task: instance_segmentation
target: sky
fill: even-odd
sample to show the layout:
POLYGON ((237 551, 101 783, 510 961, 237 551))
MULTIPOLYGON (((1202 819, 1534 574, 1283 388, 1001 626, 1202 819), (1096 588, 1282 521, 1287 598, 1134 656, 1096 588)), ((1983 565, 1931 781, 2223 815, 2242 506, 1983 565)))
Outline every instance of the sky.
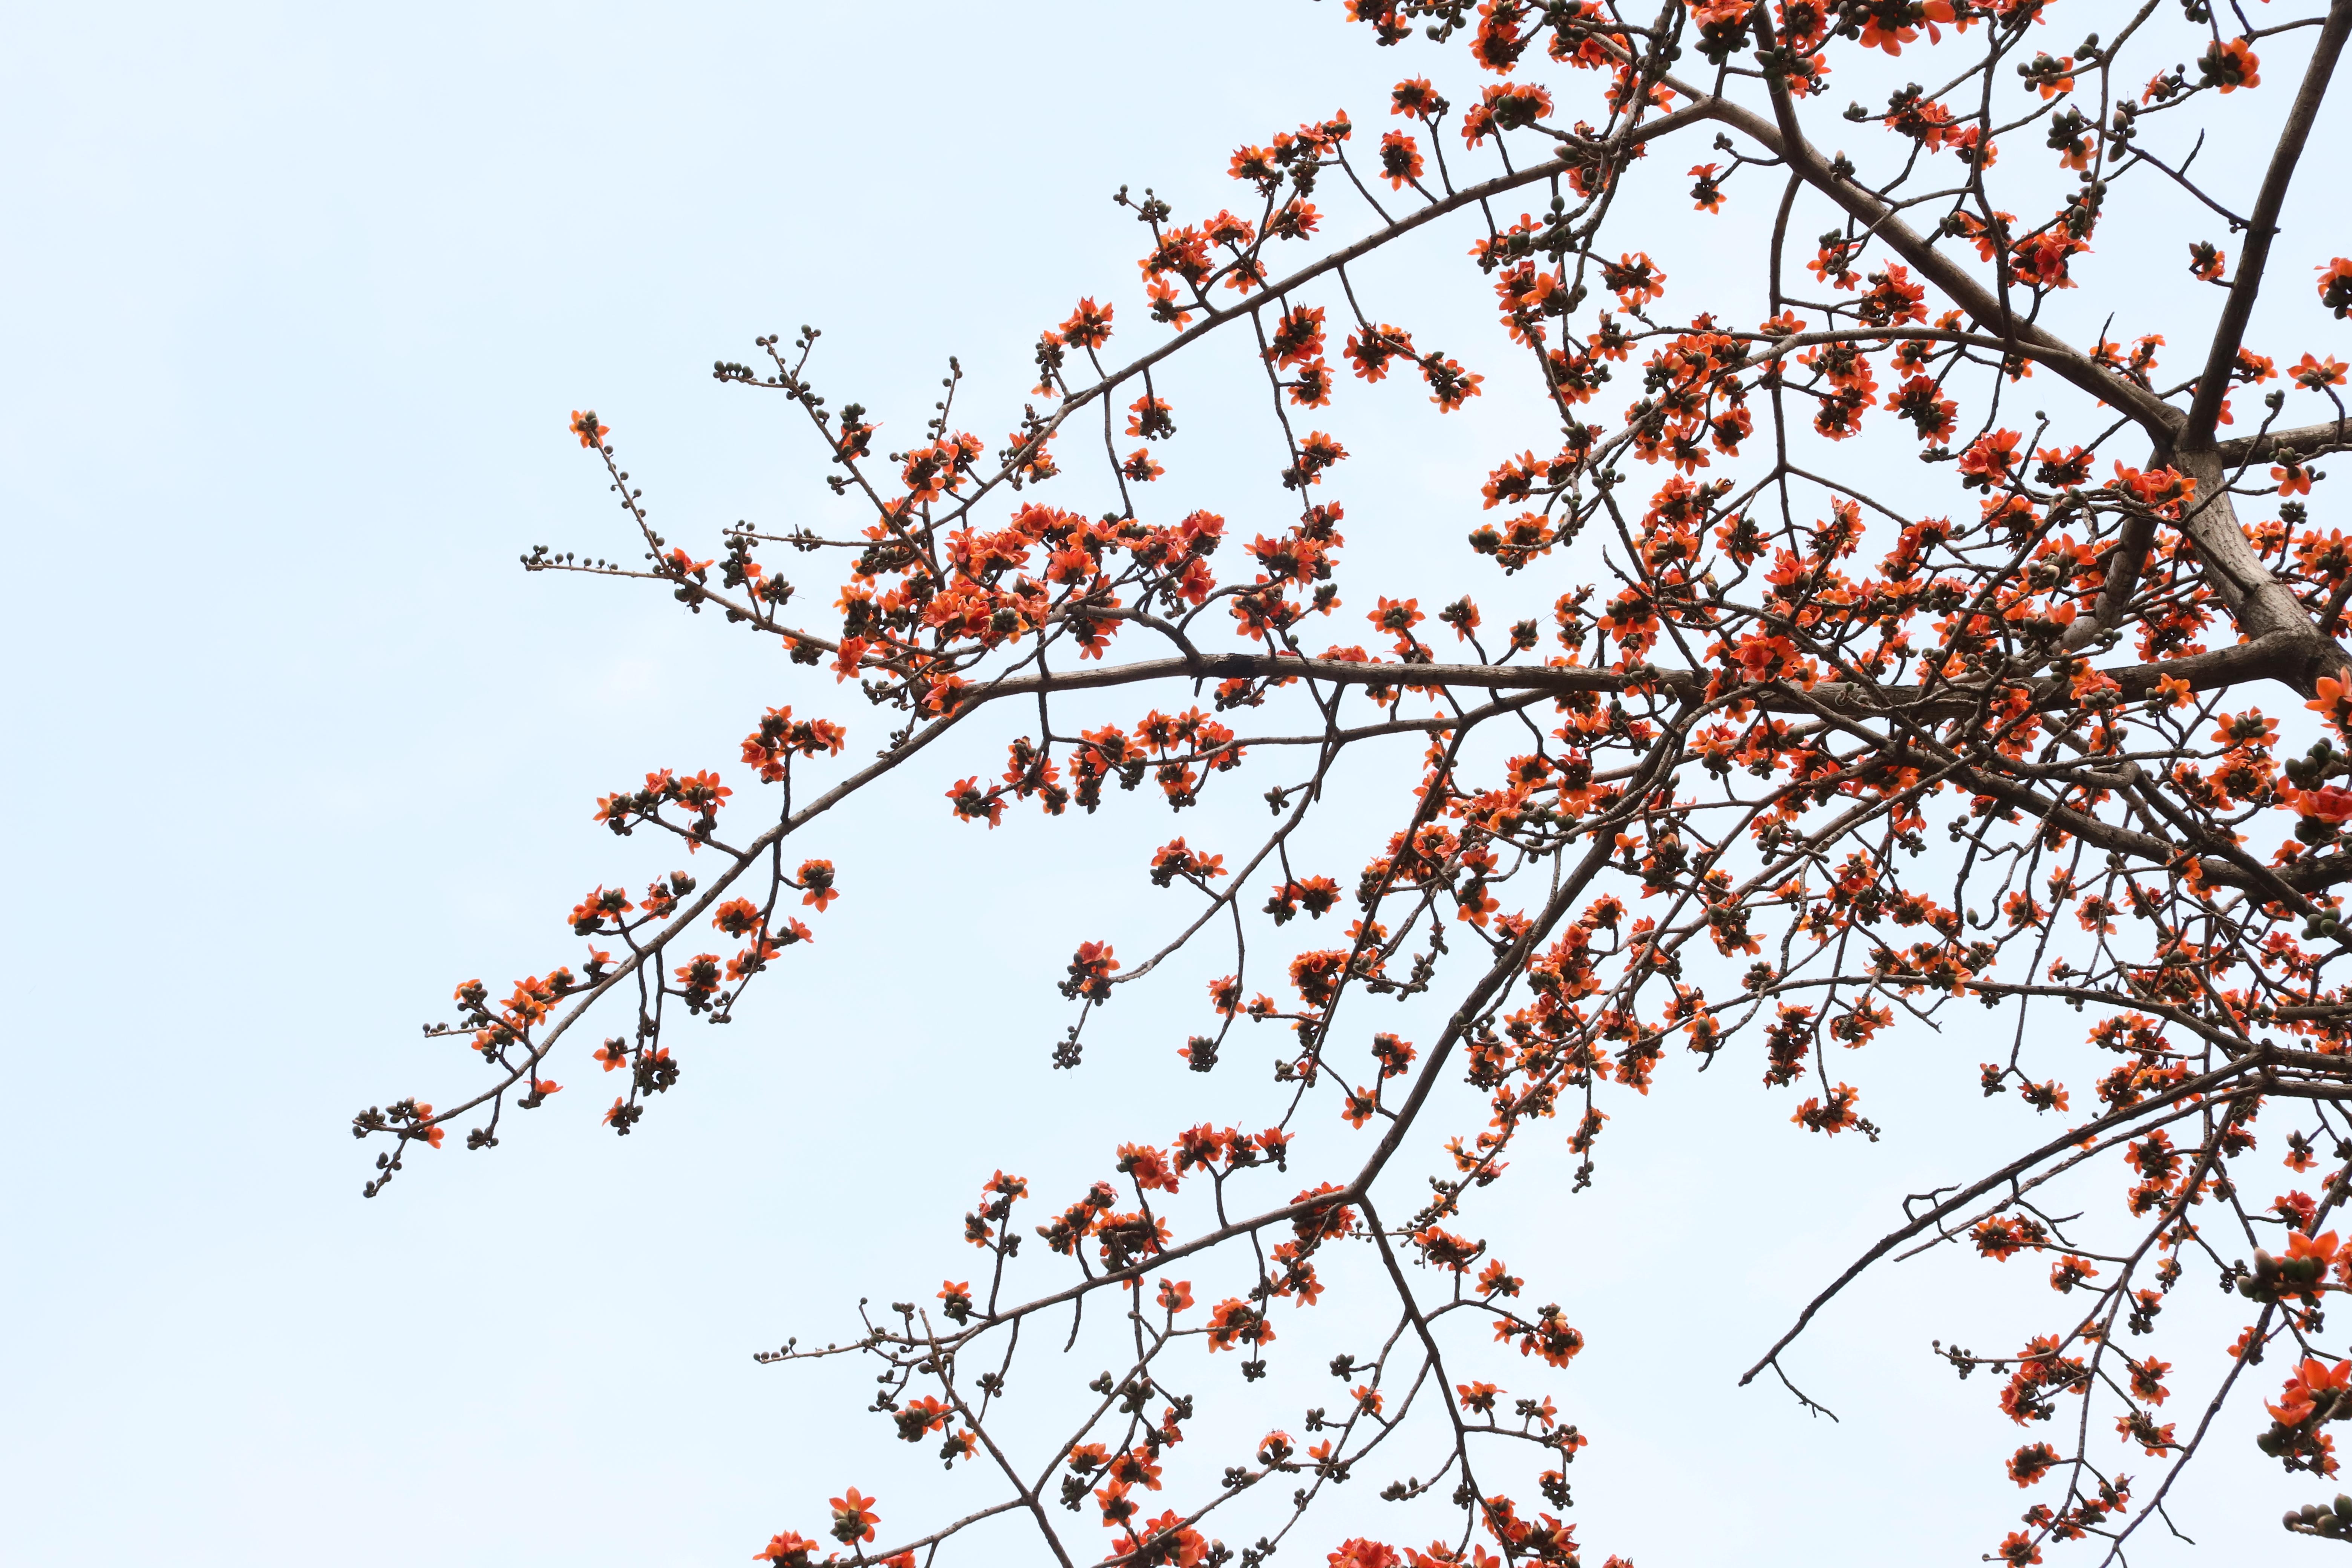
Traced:
MULTIPOLYGON (((761 334, 821 325, 820 381, 911 433, 955 353, 996 436, 1018 413, 1028 343, 1086 292, 1134 310, 1138 231, 1108 197, 1123 184, 1213 209, 1232 146, 1343 106, 1369 123, 1398 74, 1470 82, 1460 51, 1381 55, 1328 4, 1100 5, 624 7, 538 5, 50 8, 13 16, 1 56, 0 521, 17 565, 0 581, 1 712, 27 796, 5 848, 13 1103, 0 1147, 0 1500, 11 1563, 734 1563, 855 1482, 906 1525, 981 1494, 891 1441, 854 1367, 757 1367, 752 1351, 853 1334, 857 1297, 895 1300, 969 1270, 958 1221, 991 1170, 1024 1168, 1047 1204, 1101 1173, 1115 1142, 1238 1111, 1172 1057, 1213 956, 1108 1008, 1079 1072, 1050 1071, 1062 952, 1087 936, 1148 952, 1174 908, 1139 872, 1170 825, 1140 808, 989 833, 949 820, 940 785, 996 761, 979 748, 846 809, 812 842, 843 874, 816 953, 722 1037, 683 1041, 686 1080, 625 1142, 604 1131, 587 1037, 551 1068, 569 1089, 487 1152, 424 1154, 374 1203, 349 1116, 404 1094, 451 1099, 472 1079, 462 1047, 419 1037, 458 980, 536 973, 575 955, 562 914, 590 886, 664 869, 590 824, 593 798, 655 766, 727 768, 761 707, 792 700, 877 735, 865 708, 729 628, 625 584, 521 573, 527 549, 630 550, 604 479, 562 426, 593 405, 673 534, 837 518, 791 409, 709 376, 761 334)), ((1593 1347, 1559 1385, 1593 1444, 1576 1471, 1583 1539, 1644 1565, 1976 1560, 2023 1505, 1997 1470, 2010 1441, 1983 1381, 1959 1385, 1927 1346, 2021 1332, 2019 1297, 1950 1257, 1882 1271, 1830 1313, 1793 1362, 1836 1424, 1737 1377, 1815 1288, 1889 1225, 1895 1202, 2042 1135, 2021 1106, 1973 1101, 1979 1039, 1899 1031, 1868 1067, 1881 1145, 1801 1138, 1745 1076, 1689 1072, 1622 1118, 1595 1191, 1496 1192, 1515 1267, 1549 1278, 1593 1347)), ((1461 544, 1484 468, 1544 430, 1500 396, 1443 424, 1406 397, 1349 416, 1369 482, 1351 508, 1366 568, 1489 592, 1461 544)), ((1263 413, 1221 405, 1243 351, 1234 344, 1167 379, 1192 441, 1165 495, 1260 527, 1279 503, 1263 413)), ((2273 1521, 2306 1495, 2255 1462, 2246 1430, 2212 1453, 2173 1511, 2202 1552, 2147 1540, 2149 1563, 2315 1552, 2273 1521)), ((1423 294, 1437 240, 1414 262, 1363 269, 1420 335, 1499 355, 1481 282, 1423 294)), ((1752 287, 1736 250, 1710 244, 1669 169, 1645 190, 1670 272, 1752 287)), ((1336 1502, 1325 1530, 1388 1530, 1369 1486, 1336 1502)), ((1248 799, 1179 825, 1204 840, 1256 817, 1248 799)), ((2135 302, 2128 272, 2081 306, 2135 302)))

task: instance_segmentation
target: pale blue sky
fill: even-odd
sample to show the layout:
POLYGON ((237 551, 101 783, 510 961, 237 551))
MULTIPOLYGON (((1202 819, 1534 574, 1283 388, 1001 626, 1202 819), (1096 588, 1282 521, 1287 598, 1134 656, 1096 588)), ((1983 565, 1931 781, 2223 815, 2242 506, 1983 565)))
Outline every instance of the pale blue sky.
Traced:
MULTIPOLYGON (((1082 1073, 1046 1071, 1062 955, 1082 935, 1146 949, 1169 915, 1139 872, 1152 844, 1256 818, 1115 810, 1051 833, 1026 817, 992 837, 947 819, 947 761, 843 816, 816 844, 843 871, 816 963, 757 996, 730 1032, 681 1040, 687 1081, 623 1144, 593 1125, 601 1086, 584 1037, 553 1071, 571 1089, 487 1155, 444 1150, 370 1205, 348 1115, 402 1093, 446 1098, 470 1079, 462 1047, 417 1040, 457 979, 536 973, 574 952, 560 916, 590 885, 656 869, 590 826, 593 796, 655 765, 721 767, 762 705, 791 700, 877 734, 861 706, 657 594, 517 571, 528 546, 627 551, 601 479, 562 429, 567 409, 595 405, 674 537, 823 512, 814 463, 779 405, 708 379, 758 332, 825 326, 824 379, 911 431, 954 352, 1009 429, 1026 345, 1081 292, 1132 300, 1137 230, 1105 198, 1122 182, 1219 205, 1229 148, 1344 105, 1368 123, 1399 74, 1470 81, 1460 50, 1379 53, 1331 3, 1120 6, 1024 5, 61 7, 14 16, 0 66, 0 367, 5 723, 20 792, 0 919, 14 975, 8 1133, 0 1142, 0 1559, 23 1563, 734 1563, 855 1481, 908 1525, 976 1495, 892 1440, 851 1373, 754 1368, 754 1348, 850 1333, 856 1297, 915 1294, 968 1268, 957 1218, 999 1163, 1047 1195, 1100 1173, 1113 1142, 1212 1114, 1246 1122, 1262 1084, 1224 1074, 1214 1099, 1170 1054, 1200 999, 1192 970, 1111 1007, 1082 1073)), ((1997 1472, 2008 1426, 1926 1354, 1931 1334, 1990 1343, 2052 1314, 1948 1260, 1875 1278, 1794 1359, 1844 1424, 1811 1423, 1778 1390, 1731 1385, 1797 1303, 1885 1225, 1893 1201, 2037 1134, 2015 1102, 1951 1110, 1980 1045, 1911 1034, 1877 1047, 1866 1109, 1895 1134, 1874 1149, 1800 1137, 1741 1068, 1622 1110, 1593 1194, 1510 1197, 1513 1266, 1549 1279, 1594 1347, 1556 1387, 1594 1442, 1576 1471, 1584 1539, 1643 1563, 1883 1563, 1895 1529, 1907 1562, 1973 1562, 2024 1504, 1997 1472), (1697 1268, 1716 1283, 1695 1300, 1659 1289, 1697 1268)), ((1497 397, 1442 426, 1404 398, 1344 414, 1366 468, 1358 562, 1494 593, 1462 547, 1476 476, 1541 422, 1497 397)), ((1207 363, 1174 383, 1193 465, 1167 487, 1256 527, 1274 507, 1262 419, 1220 406, 1207 363)), ((2275 1512, 2303 1499, 2235 1437, 2175 1510, 2210 1563, 2324 1550, 2280 1536, 2275 1512)), ((1413 316, 1493 354, 1484 284, 1432 239, 1443 300, 1387 274, 1413 316)), ((1752 284, 1693 224, 1675 169, 1652 188, 1667 266, 1752 284)), ((1332 1534, 1391 1529, 1369 1485, 1338 1500, 1332 1534)))

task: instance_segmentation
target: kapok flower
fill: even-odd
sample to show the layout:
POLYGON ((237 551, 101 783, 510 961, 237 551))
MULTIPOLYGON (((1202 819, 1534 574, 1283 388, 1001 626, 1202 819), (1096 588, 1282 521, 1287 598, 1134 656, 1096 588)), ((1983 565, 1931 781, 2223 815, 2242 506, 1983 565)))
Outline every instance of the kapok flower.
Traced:
POLYGON ((2346 365, 2332 356, 2321 358, 2307 353, 2290 370, 2290 375, 2296 384, 2307 390, 2321 391, 2328 387, 2344 385, 2346 382, 2346 365))
POLYGON ((877 1499, 863 1496, 853 1487, 846 1490, 845 1496, 828 1500, 835 1517, 830 1531, 835 1539, 846 1544, 873 1541, 879 1515, 872 1509, 877 1499))
POLYGON ((2315 790, 2294 792, 2291 803, 2302 816, 2317 819, 2332 826, 2340 826, 2352 818, 2352 791, 2335 785, 2326 785, 2315 790))
POLYGON ((1115 307, 1108 305, 1098 306, 1091 298, 1082 298, 1073 314, 1059 329, 1058 334, 1062 342, 1072 347, 1091 349, 1102 346, 1110 335, 1115 307))
POLYGON ((821 1543, 793 1531, 788 1531, 774 1536, 763 1550, 754 1554, 754 1560, 773 1564, 778 1568, 807 1568, 814 1561, 813 1554, 821 1543))
POLYGON ((2264 1405, 2267 1411, 2282 1425, 2294 1427, 2313 1414, 2319 1396, 2339 1395, 2352 1387, 2352 1361, 2340 1362, 2332 1369, 2318 1358, 2306 1358, 2288 1379, 2279 1403, 2264 1405))
POLYGON ((2320 275, 2316 289, 2322 301, 2339 320, 2352 314, 2352 258, 2333 258, 2330 263, 2318 268, 2320 275))
POLYGON ((2259 58, 2242 39, 2232 39, 2225 44, 2218 41, 2210 44, 2198 64, 2202 84, 2215 86, 2225 95, 2242 87, 2252 89, 2260 85, 2259 58))

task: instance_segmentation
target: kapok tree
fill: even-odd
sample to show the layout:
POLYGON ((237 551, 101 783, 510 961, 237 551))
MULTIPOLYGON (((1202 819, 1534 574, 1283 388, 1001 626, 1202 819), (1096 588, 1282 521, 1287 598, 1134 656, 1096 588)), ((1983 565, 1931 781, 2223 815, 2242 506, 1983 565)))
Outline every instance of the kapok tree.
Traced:
MULTIPOLYGON (((1747 1373, 1779 1373, 1808 1319, 1878 1258, 1948 1243, 2053 1289, 2046 1333, 1984 1353, 1941 1352, 2023 1429, 2007 1475, 2039 1499, 1991 1556, 2017 1565, 2085 1536, 2119 1553, 2217 1431, 2324 1477, 2352 1386, 2322 1314, 2352 1277, 2333 1218, 2352 1184, 2352 1023, 2346 915, 2352 538, 2312 518, 2318 458, 2352 445, 2341 396, 2352 269, 2305 160, 2352 12, 2154 0, 2063 50, 2059 6, 2023 0, 1670 1, 1643 16, 1599 0, 1349 0, 1372 41, 1454 40, 1458 79, 1396 81, 1370 128, 1338 114, 1234 152, 1231 208, 1197 216, 1120 193, 1143 247, 1139 299, 1097 288, 1037 340, 1035 386, 996 389, 995 443, 966 429, 962 372, 911 439, 822 388, 814 329, 716 368, 719 381, 797 405, 858 528, 726 531, 703 554, 656 531, 596 414, 570 421, 636 526, 641 563, 533 551, 529 569, 642 578, 806 668, 807 689, 755 718, 737 773, 658 771, 597 801, 605 829, 678 840, 697 871, 593 889, 568 917, 587 951, 509 988, 461 984, 454 1023, 488 1075, 458 1103, 369 1109, 353 1131, 386 1141, 371 1194, 462 1121, 475 1148, 547 1100, 575 1026, 621 1009, 593 1057, 622 1089, 603 1120, 624 1134, 678 1080, 682 1026, 734 1019, 762 975, 792 976, 817 917, 856 880, 856 844, 812 842, 839 803, 898 787, 982 832, 1011 812, 1139 811, 1246 789, 1272 812, 1256 842, 1167 845, 1136 871, 1192 903, 1143 963, 1090 941, 1067 958, 1060 1066, 1076 1065, 1092 1014, 1188 945, 1231 945, 1167 1071, 1234 1072, 1236 1031, 1275 1038, 1273 1124, 1118 1129, 1091 1187, 1031 1196, 1013 1142, 947 1247, 946 1281, 814 1354, 871 1357, 883 1420, 989 1480, 991 1501, 922 1513, 849 1489, 757 1553, 767 1562, 949 1562, 981 1521, 1011 1515, 1034 1561, 1257 1564, 1291 1539, 1342 1565, 1577 1562, 1565 1472, 1586 1439, 1543 1386, 1501 1391, 1505 1365, 1541 1379, 1584 1346, 1537 1270, 1507 1268, 1478 1211, 1497 1178, 1574 1189, 1675 1058, 1759 1070, 1792 1136, 1871 1136, 1851 1049, 1960 1016, 2010 1043, 1965 1081, 2046 1114, 2045 1136, 1928 1198, 1834 1280, 1747 1373), (1439 417, 1513 383, 1559 437, 1463 480, 1461 525, 1499 613, 1424 577, 1342 589, 1345 402, 1420 384, 1439 417), (1220 334, 1248 343, 1287 462, 1247 504, 1287 520, 1245 540, 1218 514, 1153 507, 1176 417, 1154 369, 1220 334), (1330 1276, 1369 1348, 1333 1364, 1349 1392, 1290 1431, 1259 1384, 1330 1276), (1678 299, 1643 222, 1687 199, 1754 249, 1748 279, 1724 298, 1678 299), (1125 1349, 1053 1433, 1005 1422, 1007 1388, 1053 1384, 1059 1322, 1094 1309, 1125 1349), (1493 294, 1502 330, 1469 363, 1414 333, 1413 301, 1454 282, 1493 294), (1299 861, 1300 827, 1340 789, 1357 820, 1386 813, 1351 879, 1299 861), (2235 1349, 2166 1343, 2167 1300, 2200 1277, 2243 1299, 2235 1349), (1452 1500, 1444 1538, 1392 1545, 1351 1474, 1379 1471, 1391 1499, 1452 1500), (1378 298, 1362 258, 1466 231, 1471 259, 1438 243, 1404 298, 1378 298), (2175 236, 2157 257, 2099 253, 2122 204, 2175 236), (1382 1028, 1381 997, 1449 1000, 1433 1038, 1382 1028), (2156 319, 2114 325, 2091 295, 2126 267, 2156 319), (830 612, 775 570, 803 555, 843 567, 830 612), (2208 132, 2258 150, 2232 180, 2191 166, 2208 132), (1432 1095, 1467 1078, 1485 1124, 1437 1122, 1432 1095), (2062 1217, 2046 1198, 2090 1173, 2097 1201, 2062 1217), (943 764, 962 745, 1005 749, 1002 773, 943 764)), ((2287 1516, 2290 1531, 2352 1536, 2347 1500, 2287 1516)))

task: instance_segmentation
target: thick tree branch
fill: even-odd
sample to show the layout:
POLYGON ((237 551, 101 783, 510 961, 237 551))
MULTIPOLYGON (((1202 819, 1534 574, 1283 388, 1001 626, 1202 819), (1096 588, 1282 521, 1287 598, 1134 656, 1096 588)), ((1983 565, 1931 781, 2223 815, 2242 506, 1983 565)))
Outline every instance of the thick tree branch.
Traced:
POLYGON ((2352 423, 2340 419, 2319 424, 2279 430, 2218 442, 2214 449, 2223 468, 2231 470, 2291 452, 2301 458, 2352 448, 2352 423))
POLYGON ((2236 357, 2263 280, 2263 274, 2287 193, 2352 24, 2352 0, 2333 0, 2295 97, 2280 132, 2252 214, 2237 272, 2210 347, 2190 409, 2176 440, 2184 449, 2210 445, 2223 401, 2229 391, 2236 357))

